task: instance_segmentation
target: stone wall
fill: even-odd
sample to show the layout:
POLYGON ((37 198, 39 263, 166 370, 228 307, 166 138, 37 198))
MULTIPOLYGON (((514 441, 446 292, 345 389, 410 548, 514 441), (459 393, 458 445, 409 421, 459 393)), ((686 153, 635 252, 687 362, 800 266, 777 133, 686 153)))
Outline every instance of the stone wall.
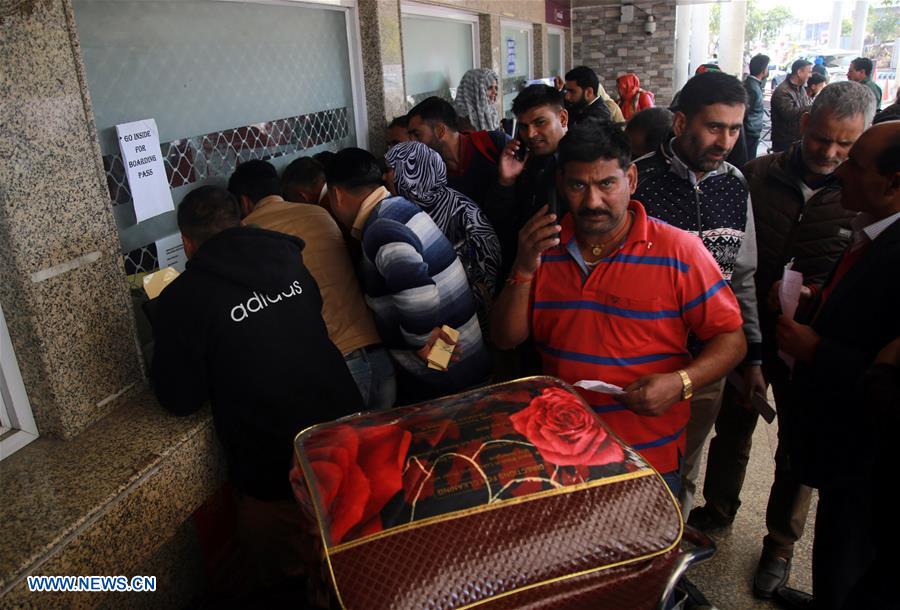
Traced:
POLYGON ((634 19, 631 23, 621 23, 621 8, 619 4, 573 8, 572 19, 573 54, 574 65, 587 65, 596 71, 608 93, 616 98, 616 77, 632 71, 639 76, 642 88, 655 93, 657 105, 668 105, 674 94, 674 60, 676 7, 673 1, 660 2, 635 2, 634 19), (647 15, 643 10, 655 16, 657 27, 656 32, 650 36, 644 33, 647 15))

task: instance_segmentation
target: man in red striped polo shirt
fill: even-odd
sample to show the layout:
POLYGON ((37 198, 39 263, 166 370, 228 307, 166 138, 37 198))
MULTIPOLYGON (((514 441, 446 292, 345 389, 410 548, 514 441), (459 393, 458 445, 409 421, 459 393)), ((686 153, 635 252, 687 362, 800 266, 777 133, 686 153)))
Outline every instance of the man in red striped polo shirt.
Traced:
POLYGON ((741 361, 746 351, 740 309, 716 262, 697 237, 648 217, 639 201, 631 200, 638 179, 626 136, 617 128, 588 120, 571 130, 559 144, 559 186, 571 213, 559 225, 544 206, 520 231, 517 256, 505 288, 495 304, 492 320, 493 339, 499 348, 512 348, 531 336, 541 353, 544 372, 572 383, 582 380, 600 380, 623 387, 626 392, 619 397, 583 390, 584 397, 619 436, 637 450, 659 471, 677 496, 679 470, 693 387, 700 387, 725 375, 741 361), (689 331, 705 342, 701 353, 693 360, 685 347, 689 331))

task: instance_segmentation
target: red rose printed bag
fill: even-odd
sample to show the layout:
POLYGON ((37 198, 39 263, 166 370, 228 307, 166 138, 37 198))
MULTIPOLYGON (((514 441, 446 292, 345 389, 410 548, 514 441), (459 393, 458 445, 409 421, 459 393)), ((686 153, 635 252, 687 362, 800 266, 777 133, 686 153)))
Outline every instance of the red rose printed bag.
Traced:
POLYGON ((660 476, 635 452, 613 435, 573 388, 553 377, 536 377, 488 387, 410 407, 362 414, 303 430, 295 439, 297 466, 291 476, 297 499, 318 526, 334 596, 343 609, 565 608, 656 608, 673 568, 682 534, 682 521, 677 504, 660 476))

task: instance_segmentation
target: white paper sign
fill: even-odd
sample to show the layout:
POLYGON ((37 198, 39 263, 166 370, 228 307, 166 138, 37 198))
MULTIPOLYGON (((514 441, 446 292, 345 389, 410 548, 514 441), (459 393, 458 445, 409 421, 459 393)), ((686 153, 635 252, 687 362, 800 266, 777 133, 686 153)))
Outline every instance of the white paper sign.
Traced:
POLYGON ((156 240, 156 244, 159 267, 161 269, 168 267, 172 267, 180 273, 184 272, 187 259, 182 240, 180 234, 175 234, 156 240))
POLYGON ((174 209, 161 151, 157 127, 154 118, 116 125, 119 146, 125 168, 129 186, 132 195, 137 223, 174 209))
POLYGON ((619 396, 625 394, 624 390, 619 386, 598 380, 581 380, 573 384, 578 387, 595 392, 609 394, 615 396, 619 396))
MULTIPOLYGON (((789 318, 793 319, 798 306, 803 286, 803 274, 791 269, 793 263, 788 263, 785 267, 781 284, 779 290, 779 297, 782 313, 789 318)), ((779 355, 792 371, 795 362, 795 358, 784 352, 779 349, 779 355)))

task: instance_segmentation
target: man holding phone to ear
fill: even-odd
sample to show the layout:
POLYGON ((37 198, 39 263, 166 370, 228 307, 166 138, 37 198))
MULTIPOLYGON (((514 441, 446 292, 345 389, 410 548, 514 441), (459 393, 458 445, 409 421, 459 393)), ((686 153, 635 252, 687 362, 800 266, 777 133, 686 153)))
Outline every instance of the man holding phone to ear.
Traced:
POLYGON ((572 383, 582 380, 601 380, 624 388, 618 395, 585 390, 579 391, 610 428, 648 460, 677 495, 680 483, 679 456, 683 454, 692 391, 726 374, 746 353, 740 309, 712 256, 696 236, 649 218, 641 202, 631 198, 637 184, 637 170, 631 159, 627 136, 617 127, 590 118, 581 122, 561 140, 558 159, 560 192, 570 213, 560 221, 542 205, 519 232, 519 250, 510 276, 493 309, 491 328, 495 346, 507 350, 532 339, 541 356, 542 372, 572 383), (685 350, 689 331, 706 341, 700 353, 693 357, 685 350))
POLYGON ((492 204, 484 209, 498 233, 503 254, 502 277, 506 276, 515 258, 518 232, 537 210, 546 205, 556 211, 556 187, 555 183, 557 146, 567 132, 568 120, 563 93, 547 85, 537 84, 524 88, 514 100, 512 110, 515 116, 515 134, 501 155, 497 183, 487 198, 492 204))

